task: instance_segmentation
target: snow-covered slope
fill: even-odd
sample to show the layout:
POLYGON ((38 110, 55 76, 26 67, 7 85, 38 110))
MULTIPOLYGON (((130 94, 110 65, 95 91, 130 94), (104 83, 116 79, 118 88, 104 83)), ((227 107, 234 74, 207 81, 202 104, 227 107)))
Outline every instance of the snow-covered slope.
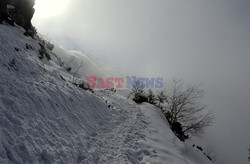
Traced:
MULTIPOLYGON (((93 93, 79 88, 71 84, 70 79, 73 73, 65 71, 65 68, 60 65, 62 61, 69 62, 71 58, 78 59, 79 52, 70 52, 57 47, 54 52, 50 52, 52 60, 48 61, 45 59, 38 59, 40 46, 37 41, 22 35, 23 29, 4 25, 0 25, 0 164, 11 163, 63 163, 67 164, 82 163, 116 163, 120 164, 125 163, 130 163, 134 164, 141 163, 200 163, 205 164, 210 162, 198 151, 185 145, 176 138, 171 131, 163 115, 155 107, 148 104, 137 105, 132 101, 123 96, 123 91, 116 92, 101 90, 97 90, 93 93)), ((102 75, 103 71, 109 76, 117 73, 110 67, 102 64, 95 59, 81 53, 83 64, 83 68, 78 75, 102 75)), ((77 67, 74 63, 71 67, 77 67)))
POLYGON ((95 57, 83 52, 79 51, 70 50, 66 50, 60 47, 56 46, 53 50, 54 53, 57 54, 58 58, 57 59, 62 62, 63 62, 63 65, 65 68, 70 67, 72 70, 71 77, 79 67, 79 71, 77 73, 76 78, 79 80, 86 80, 86 76, 93 76, 105 78, 110 77, 124 77, 127 73, 119 69, 111 67, 111 66, 104 63, 96 58, 95 57))

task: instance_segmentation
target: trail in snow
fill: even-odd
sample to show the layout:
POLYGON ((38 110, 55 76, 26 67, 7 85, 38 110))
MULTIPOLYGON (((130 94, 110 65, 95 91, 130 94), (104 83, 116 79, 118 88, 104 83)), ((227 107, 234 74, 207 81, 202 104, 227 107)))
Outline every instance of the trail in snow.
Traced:
POLYGON ((148 124, 145 120, 144 116, 141 110, 136 105, 136 104, 125 98, 110 91, 96 91, 97 95, 99 95, 108 105, 112 112, 112 124, 115 124, 111 131, 100 137, 108 142, 104 144, 100 151, 106 152, 108 150, 108 154, 111 154, 109 162, 113 163, 118 162, 117 159, 121 159, 120 163, 127 163, 129 162, 134 164, 142 161, 145 155, 151 158, 155 157, 154 153, 151 154, 147 149, 140 141, 145 139, 145 130, 148 124), (112 149, 106 149, 106 145, 108 147, 112 149))
POLYGON ((158 108, 155 107, 150 104, 146 103, 139 105, 123 96, 119 93, 124 91, 118 91, 118 93, 115 93, 111 91, 96 91, 95 93, 105 101, 113 112, 114 119, 122 120, 124 121, 119 123, 110 134, 102 138, 113 138, 113 136, 116 136, 114 141, 112 142, 112 146, 120 147, 120 150, 118 147, 118 154, 125 159, 123 163, 128 161, 133 164, 142 163, 204 163, 202 164, 210 163, 202 153, 190 147, 187 147, 183 142, 179 141, 170 129, 168 124, 165 118, 158 108))

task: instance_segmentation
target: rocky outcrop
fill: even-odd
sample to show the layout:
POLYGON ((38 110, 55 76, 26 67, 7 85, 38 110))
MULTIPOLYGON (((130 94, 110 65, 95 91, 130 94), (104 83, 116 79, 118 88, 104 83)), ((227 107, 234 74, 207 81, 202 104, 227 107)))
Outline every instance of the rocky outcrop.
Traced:
POLYGON ((9 1, 5 0, 1 0, 0 3, 0 23, 1 23, 6 20, 8 19, 7 8, 7 2, 9 1))
POLYGON ((35 1, 33 0, 1 0, 0 3, 0 23, 2 23, 2 21, 6 21, 10 23, 12 21, 21 26, 26 30, 25 34, 31 36, 35 35, 34 34, 34 28, 31 23, 31 20, 34 14, 35 10, 33 7, 35 5, 35 1), (6 7, 8 6, 12 6, 10 8, 6 7))

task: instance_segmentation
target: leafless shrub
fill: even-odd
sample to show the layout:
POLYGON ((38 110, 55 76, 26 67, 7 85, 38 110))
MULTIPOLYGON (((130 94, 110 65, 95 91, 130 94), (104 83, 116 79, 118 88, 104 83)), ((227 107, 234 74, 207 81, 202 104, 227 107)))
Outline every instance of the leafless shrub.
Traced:
POLYGON ((204 95, 204 90, 200 89, 200 84, 196 85, 197 84, 191 85, 183 85, 182 80, 176 81, 178 80, 173 80, 173 84, 166 93, 165 98, 167 105, 165 109, 163 111, 165 114, 170 124, 174 124, 178 122, 182 125, 182 130, 186 136, 188 134, 197 135, 203 133, 205 128, 209 126, 213 123, 214 118, 211 113, 207 111, 207 106, 203 104, 202 105, 201 99, 204 95))

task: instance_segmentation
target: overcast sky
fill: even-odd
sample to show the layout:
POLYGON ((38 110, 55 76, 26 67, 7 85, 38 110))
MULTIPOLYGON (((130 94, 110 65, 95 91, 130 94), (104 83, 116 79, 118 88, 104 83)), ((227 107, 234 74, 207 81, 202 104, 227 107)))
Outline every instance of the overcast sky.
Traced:
MULTIPOLYGON (((167 80, 174 78, 181 78, 189 82, 204 82, 203 88, 206 88, 207 94, 205 100, 214 111, 217 117, 215 125, 209 130, 204 139, 213 145, 226 163, 247 163, 247 147, 250 147, 250 110, 249 106, 250 98, 250 0, 136 0, 71 0, 67 5, 63 13, 50 17, 45 17, 35 14, 33 23, 41 34, 45 35, 63 47, 85 51, 97 57, 114 66, 122 68, 131 72, 137 72, 152 77, 162 76, 167 80)), ((36 6, 36 10, 39 11, 39 6, 36 6)))

